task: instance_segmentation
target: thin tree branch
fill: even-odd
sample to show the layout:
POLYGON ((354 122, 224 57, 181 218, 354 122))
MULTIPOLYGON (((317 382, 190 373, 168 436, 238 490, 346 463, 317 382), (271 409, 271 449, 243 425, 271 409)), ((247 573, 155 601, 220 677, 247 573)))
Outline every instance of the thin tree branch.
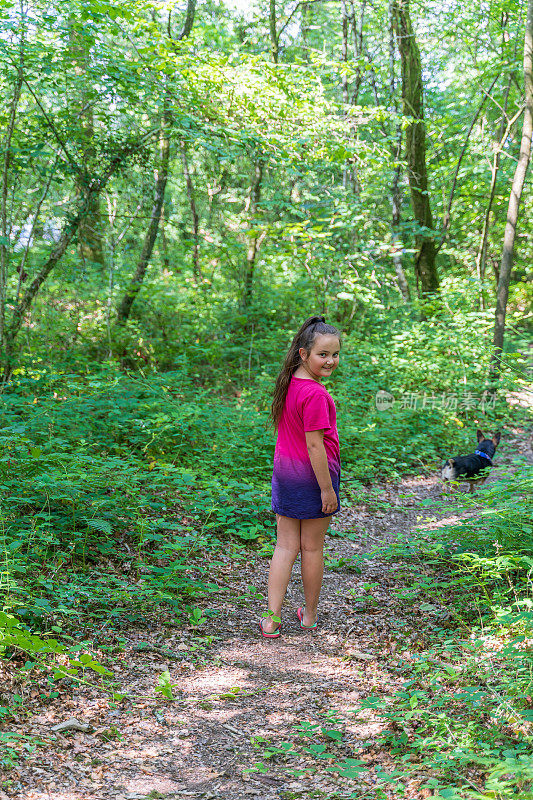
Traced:
MULTIPOLYGON (((450 221, 450 214, 454 196, 458 175, 462 161, 466 151, 470 135, 488 97, 499 77, 498 74, 492 82, 488 90, 484 91, 484 96, 479 104, 468 130, 458 159, 447 206, 443 220, 443 227, 445 231, 448 229, 450 221)), ((441 243, 437 249, 441 249, 442 243, 441 243)))
POLYGON ((40 109, 49 127, 52 132, 70 164, 76 173, 83 174, 83 169, 75 162, 68 149, 66 144, 62 138, 53 122, 48 115, 42 104, 32 88, 28 80, 24 79, 24 83, 40 109))
POLYGON ((25 32, 24 7, 21 1, 21 10, 22 24, 19 48, 19 62, 17 66, 17 75, 14 87, 8 125, 4 141, 4 155, 1 180, 0 207, 0 347, 3 343, 5 332, 5 311, 9 238, 7 232, 7 210, 8 180, 11 150, 11 142, 24 78, 25 32))
POLYGON ((194 187, 188 164, 187 150, 185 142, 181 140, 179 145, 181 153, 184 176, 186 184, 187 194, 191 211, 193 226, 193 271, 196 281, 201 277, 199 263, 199 218, 196 207, 194 187))
POLYGON ((499 169, 500 156, 511 129, 515 122, 519 119, 525 108, 525 103, 508 122, 507 126, 500 140, 496 145, 491 168, 491 182, 489 192, 489 199, 485 213, 480 244, 476 259, 476 273, 479 280, 484 279, 484 268, 487 245, 488 230, 491 212, 495 194, 497 177, 499 169))
POLYGON ((21 287, 23 281, 24 269, 32 240, 35 228, 40 212, 42 205, 48 194, 59 157, 57 152, 54 161, 51 167, 49 176, 42 194, 39 200, 35 211, 22 260, 18 269, 19 275, 16 293, 16 303, 19 302, 21 287))
POLYGON ((165 98, 160 129, 160 161, 156 176, 151 217, 144 239, 143 245, 137 266, 134 274, 117 309, 117 325, 126 325, 134 302, 140 290, 152 255, 155 242, 157 236, 168 176, 170 145, 170 116, 165 98))
POLYGON ((294 15, 302 5, 307 5, 307 3, 298 2, 290 14, 285 22, 281 27, 278 32, 278 40, 281 35, 287 27, 292 19, 294 15))

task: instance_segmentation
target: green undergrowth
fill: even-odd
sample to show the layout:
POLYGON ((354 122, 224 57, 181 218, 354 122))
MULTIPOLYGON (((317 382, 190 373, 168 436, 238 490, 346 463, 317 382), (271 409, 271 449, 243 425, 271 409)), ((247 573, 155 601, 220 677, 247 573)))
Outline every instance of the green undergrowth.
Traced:
MULTIPOLYGON (((86 630, 111 631, 161 613, 177 624, 189 620, 198 606, 209 608, 209 596, 224 590, 211 576, 210 566, 221 550, 255 547, 268 554, 275 533, 269 493, 274 438, 266 419, 276 365, 255 374, 252 382, 230 393, 221 382, 206 383, 184 360, 171 373, 124 374, 112 363, 69 373, 27 364, 19 369, 0 397, 0 588, 3 600, 0 622, 0 650, 5 660, 38 665, 59 682, 58 663, 72 681, 108 676, 109 666, 93 655, 86 630)), ((500 398, 484 407, 439 404, 438 399, 454 388, 452 373, 441 383, 417 365, 414 350, 403 353, 401 337, 388 354, 384 342, 374 341, 376 352, 389 360, 384 383, 382 362, 367 349, 346 342, 344 367, 330 387, 337 401, 347 503, 370 502, 367 487, 371 479, 396 478, 403 471, 430 470, 452 448, 461 451, 470 445, 478 424, 489 430, 498 427, 503 413, 513 415, 500 398), (376 407, 377 391, 395 392, 396 401, 384 411, 376 407), (415 405, 400 398, 417 390, 415 405)), ((460 389, 479 400, 483 394, 475 376, 460 389)))
MULTIPOLYGON (((382 728, 371 744, 385 749, 394 765, 388 769, 393 793, 409 796, 410 782, 446 800, 504 800, 533 798, 533 467, 517 459, 511 467, 499 470, 498 479, 473 497, 467 494, 421 504, 440 512, 414 532, 363 557, 378 557, 392 561, 400 586, 394 591, 401 614, 400 630, 390 633, 395 646, 394 655, 387 659, 385 670, 401 679, 401 688, 384 694, 369 694, 345 719, 363 724, 375 719, 382 728), (410 618, 419 621, 413 629, 410 618)), ((345 759, 331 762, 346 766, 355 780, 358 772, 369 772, 366 764, 345 759)))
MULTIPOLYGON (((3 566, 1 577, 6 609, 33 624, 46 626, 60 617, 102 615, 107 619, 160 602, 178 610, 186 599, 212 590, 206 571, 187 562, 204 548, 212 552, 228 537, 241 542, 268 542, 273 537, 273 521, 268 501, 274 438, 266 420, 272 380, 264 376, 235 396, 224 395, 214 386, 200 385, 185 363, 181 369, 163 374, 124 375, 112 364, 102 365, 100 372, 63 374, 39 368, 21 367, 2 396, 0 474, 2 501, 0 508, 0 536, 3 566)), ((356 352, 346 347, 347 371, 331 388, 338 399, 346 494, 357 503, 359 487, 373 476, 394 477, 401 470, 434 463, 451 446, 466 447, 473 435, 466 408, 460 420, 456 410, 432 407, 409 408, 397 403, 385 413, 376 408, 375 395, 382 384, 374 357, 359 357, 358 374, 349 369, 356 352)), ((397 355, 394 374, 396 386, 403 371, 406 389, 413 386, 416 373, 411 360, 397 355)), ((500 406, 487 408, 484 423, 495 427, 500 406)))
MULTIPOLYGON (((255 388, 242 391, 238 397, 221 395, 214 387, 199 386, 185 368, 166 374, 123 375, 111 363, 90 374, 56 374, 49 370, 22 368, 2 396, 0 475, 2 498, 0 509, 1 585, 5 599, 4 609, 42 630, 61 619, 104 616, 107 621, 163 602, 177 612, 188 599, 213 590, 206 569, 189 563, 202 549, 213 552, 229 537, 239 542, 270 542, 274 533, 269 504, 269 488, 274 438, 266 422, 271 380, 258 380, 255 388)), ((359 384, 350 374, 331 388, 338 398, 346 493, 357 502, 357 487, 375 475, 394 477, 400 469, 436 461, 451 440, 459 449, 473 434, 450 410, 401 408, 398 404, 385 415, 376 409, 377 370, 370 357, 361 363, 359 384)), ((498 408, 487 409, 487 423, 493 423, 498 408)))

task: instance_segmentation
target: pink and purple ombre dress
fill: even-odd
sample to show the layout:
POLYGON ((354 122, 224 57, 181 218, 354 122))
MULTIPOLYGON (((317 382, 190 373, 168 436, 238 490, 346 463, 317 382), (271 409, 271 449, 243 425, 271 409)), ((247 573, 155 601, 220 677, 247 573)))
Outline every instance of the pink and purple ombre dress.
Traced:
POLYGON ((274 465, 272 483, 272 510, 281 515, 298 519, 309 519, 322 518, 330 515, 322 513, 321 491, 308 455, 305 432, 324 429, 324 444, 333 487, 337 496, 338 506, 336 514, 340 508, 339 490, 340 480, 340 454, 335 405, 331 396, 321 384, 311 379, 297 378, 293 376, 289 385, 284 407, 278 427, 278 434, 274 457, 274 465))

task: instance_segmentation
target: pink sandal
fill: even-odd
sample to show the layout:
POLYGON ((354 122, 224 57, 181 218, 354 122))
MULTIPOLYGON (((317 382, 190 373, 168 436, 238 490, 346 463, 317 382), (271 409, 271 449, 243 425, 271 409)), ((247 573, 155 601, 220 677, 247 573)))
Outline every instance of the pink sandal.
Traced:
POLYGON ((311 630, 316 629, 318 624, 318 615, 314 624, 310 626, 307 626, 303 624, 303 608, 301 607, 297 609, 297 616, 300 622, 300 626, 302 629, 311 630))
POLYGON ((281 625, 279 625, 277 629, 274 632, 270 633, 265 632, 263 627, 262 620, 258 623, 262 636, 265 638, 277 638, 280 636, 281 632, 281 625))

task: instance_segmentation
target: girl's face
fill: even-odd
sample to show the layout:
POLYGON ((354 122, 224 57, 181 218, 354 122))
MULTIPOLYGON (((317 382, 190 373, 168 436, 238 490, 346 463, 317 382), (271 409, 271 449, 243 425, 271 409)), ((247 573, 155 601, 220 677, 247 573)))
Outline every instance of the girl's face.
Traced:
POLYGON ((338 365, 340 352, 340 343, 338 338, 332 334, 320 334, 316 338, 310 352, 300 347, 299 352, 303 367, 316 381, 322 378, 329 377, 338 365))

